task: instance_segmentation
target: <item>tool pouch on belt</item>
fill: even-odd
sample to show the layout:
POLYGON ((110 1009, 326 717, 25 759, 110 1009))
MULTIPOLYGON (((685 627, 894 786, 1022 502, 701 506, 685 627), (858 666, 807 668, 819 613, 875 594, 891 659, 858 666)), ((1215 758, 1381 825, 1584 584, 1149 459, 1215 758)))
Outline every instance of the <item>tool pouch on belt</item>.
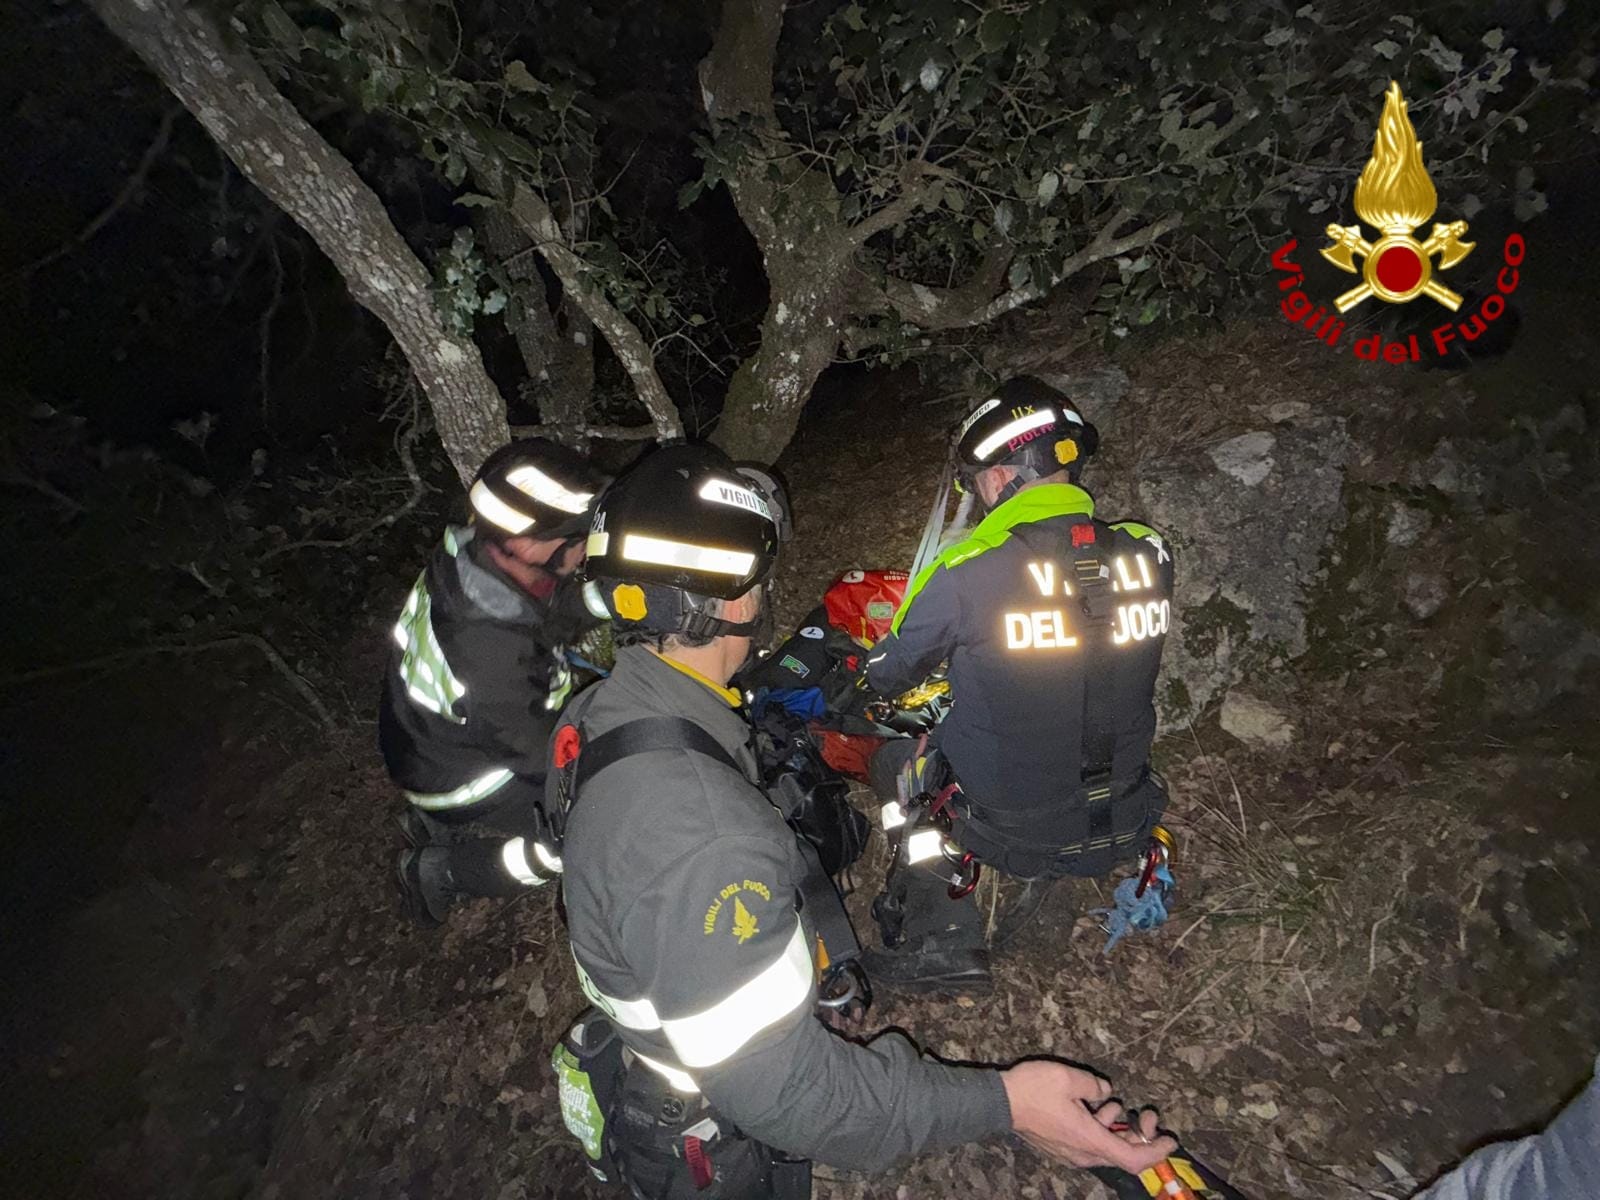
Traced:
POLYGON ((611 1138, 624 1180, 637 1200, 768 1200, 774 1196, 775 1159, 767 1146, 743 1135, 728 1122, 716 1116, 701 1095, 680 1095, 659 1074, 637 1061, 626 1071, 611 1123, 611 1138))
POLYGON ((613 1025, 596 1009, 590 1008, 575 1022, 552 1053, 552 1064, 557 1078, 560 1106, 565 1126, 583 1147, 591 1171, 601 1182, 614 1182, 620 1178, 618 1166, 610 1150, 611 1131, 607 1123, 620 1095, 624 1071, 624 1047, 613 1025))

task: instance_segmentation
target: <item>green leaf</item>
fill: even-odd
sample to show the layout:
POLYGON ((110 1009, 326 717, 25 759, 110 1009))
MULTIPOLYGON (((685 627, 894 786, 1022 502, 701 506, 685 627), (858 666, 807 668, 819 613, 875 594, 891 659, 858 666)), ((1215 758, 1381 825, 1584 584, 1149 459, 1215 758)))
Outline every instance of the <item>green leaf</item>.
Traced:
POLYGON ((500 202, 489 196, 478 193, 467 192, 455 198, 454 203, 467 208, 489 208, 498 207, 500 202))
POLYGON ((1294 35, 1292 29, 1285 27, 1278 27, 1269 31, 1262 40, 1266 46, 1275 48, 1284 44, 1291 40, 1294 35))
POLYGON ((464 180, 467 168, 466 163, 461 155, 452 150, 445 159, 445 174, 447 179, 453 186, 458 185, 464 180))
POLYGON ((501 130, 491 130, 491 139, 495 148, 508 159, 530 166, 539 166, 540 156, 536 148, 520 136, 501 130))
POLYGON ((276 0, 266 0, 262 7, 262 18, 268 33, 277 44, 287 52, 294 61, 299 61, 300 50, 304 42, 304 36, 299 27, 276 0))
POLYGON ((985 15, 979 26, 978 39, 983 50, 988 53, 994 53, 1007 45, 1017 31, 1017 21, 1003 12, 991 11, 985 15))
POLYGON ((548 87, 533 76, 521 59, 510 61, 505 68, 504 79, 506 86, 518 91, 542 94, 548 91, 548 87))
POLYGON ((1036 199, 1041 206, 1048 205, 1058 192, 1061 180, 1059 175, 1054 170, 1043 174, 1040 178, 1036 190, 1036 199))

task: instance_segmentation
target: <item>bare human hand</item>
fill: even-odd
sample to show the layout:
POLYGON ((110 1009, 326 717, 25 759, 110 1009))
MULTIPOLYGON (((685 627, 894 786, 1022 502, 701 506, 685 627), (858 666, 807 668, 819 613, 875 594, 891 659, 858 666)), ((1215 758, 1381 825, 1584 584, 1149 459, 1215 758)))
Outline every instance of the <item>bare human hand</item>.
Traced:
POLYGON ((1141 1114, 1138 1125, 1116 1133, 1109 1128, 1123 1119, 1123 1106, 1111 1100, 1111 1085, 1099 1076, 1060 1063, 1036 1060, 1019 1063, 1001 1073, 1011 1107, 1013 1129, 1028 1143, 1043 1154, 1076 1167, 1113 1166, 1134 1174, 1147 1169, 1177 1150, 1175 1138, 1156 1135, 1156 1114, 1148 1111, 1141 1114))

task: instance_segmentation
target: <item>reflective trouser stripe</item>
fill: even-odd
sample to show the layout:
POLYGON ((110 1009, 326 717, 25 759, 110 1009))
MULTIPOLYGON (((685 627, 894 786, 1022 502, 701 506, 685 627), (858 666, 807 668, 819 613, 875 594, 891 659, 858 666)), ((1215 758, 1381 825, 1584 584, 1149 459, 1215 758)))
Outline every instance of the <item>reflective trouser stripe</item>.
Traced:
POLYGON ((662 1020, 650 999, 622 1000, 602 994, 581 966, 577 966, 581 986, 590 999, 622 1027, 638 1031, 661 1031, 683 1064, 690 1068, 708 1067, 727 1060, 755 1036, 804 1004, 812 996, 815 978, 810 942, 799 920, 783 952, 759 974, 708 1008, 686 1017, 662 1020))
POLYGON ((548 874, 541 874, 529 865, 526 839, 520 836, 507 840, 502 847, 502 864, 508 873, 520 883, 531 886, 541 885, 562 871, 562 860, 541 843, 533 843, 534 856, 548 874))
POLYGON ((915 864, 941 856, 945 841, 945 837, 942 831, 936 828, 924 828, 914 831, 906 840, 906 858, 908 863, 915 864))
POLYGON ((451 809, 478 802, 496 791, 513 777, 513 771, 505 768, 497 768, 466 785, 445 793, 429 794, 406 791, 406 797, 417 807, 432 811, 451 809))

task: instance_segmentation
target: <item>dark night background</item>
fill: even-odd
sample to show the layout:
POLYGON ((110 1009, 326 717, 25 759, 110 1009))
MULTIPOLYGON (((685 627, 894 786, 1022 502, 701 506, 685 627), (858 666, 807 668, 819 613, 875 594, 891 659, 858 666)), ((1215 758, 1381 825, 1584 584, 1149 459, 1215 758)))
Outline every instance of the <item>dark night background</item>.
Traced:
MULTIPOLYGON (((1168 656, 1160 761, 1173 784, 1184 890, 1168 930, 1101 958, 1090 893, 1005 963, 992 1007, 886 1000, 881 1014, 949 1058, 1002 1059, 1037 1049, 1102 1061, 1257 1196, 1400 1195, 1488 1137, 1541 1122, 1579 1085, 1600 1042, 1595 700, 1600 674, 1595 250, 1600 244, 1595 12, 1583 4, 1423 5, 1462 45, 1516 45, 1514 87, 1531 61, 1569 79, 1527 103, 1528 134, 1475 142, 1474 114, 1446 122, 1417 98, 1450 92, 1418 48, 1405 84, 1434 162, 1481 154, 1471 257, 1444 278, 1477 305, 1513 229, 1530 247, 1511 310, 1468 355, 1412 367, 1359 365, 1282 320, 1270 253, 1293 235, 1309 293, 1327 300, 1347 282, 1317 256, 1326 222, 1345 221, 1391 63, 1362 42, 1348 136, 1256 152, 1292 158, 1338 197, 1316 207, 1286 183, 1271 212, 1217 174, 1167 188, 1159 158, 1146 204, 1193 204, 1148 271, 1108 258, 992 323, 903 334, 904 311, 839 309, 867 334, 838 340, 778 461, 792 483, 800 530, 777 586, 784 620, 795 621, 845 567, 909 565, 950 423, 993 377, 1032 370, 1073 390, 1108 441, 1086 481, 1115 515, 1146 516, 1178 536, 1184 620, 1168 656), (1215 448, 1264 434, 1276 475, 1241 489, 1215 448)), ((458 480, 392 337, 299 224, 259 191, 137 57, 81 5, 26 0, 0 8, 0 486, 6 642, 0 657, 0 1037, 9 1080, 0 1107, 0 1196, 572 1196, 592 1186, 560 1125, 546 1056, 579 1001, 550 896, 481 904, 437 935, 406 928, 388 884, 398 802, 373 751, 372 708, 393 613, 444 523, 464 512, 458 480)), ((731 141, 705 114, 697 71, 718 32, 715 5, 460 4, 457 58, 479 88, 515 59, 580 89, 585 169, 613 186, 584 246, 658 346, 657 367, 689 433, 716 433, 735 372, 771 337, 780 268, 724 185, 701 175, 731 141)), ((309 51, 272 77, 369 186, 430 273, 480 213, 416 143, 417 112, 355 102, 351 79, 312 71, 309 51)), ((836 51, 871 63, 907 4, 792 4, 779 45, 778 118, 831 154, 854 221, 890 199, 867 186, 915 138, 855 113, 828 60, 841 22, 865 21, 836 51)), ((990 1144, 923 1159, 892 1179, 823 1174, 818 1196, 1094 1195, 1092 1183, 1021 1150, 990 1144)), ((1148 98, 1150 124, 1113 135, 1088 190, 1141 169, 1113 157, 1152 135, 1162 85, 1087 60, 1194 14, 1146 4, 1120 33, 1107 6, 1084 4, 1044 36, 1111 97, 1148 98)), ((976 267, 974 206, 952 217, 948 194, 862 251, 858 273, 940 285, 976 267)), ((1239 18, 1184 78, 1332 68, 1299 6, 1233 4, 1239 18), (1296 40, 1254 69, 1261 30, 1296 21, 1296 40)), ((516 426, 553 412, 504 318, 481 309, 470 332, 516 426)), ((586 420, 633 426, 646 418, 621 362, 596 335, 586 420)), ((1354 336, 1423 333, 1448 315, 1426 300, 1351 313, 1354 336)), ((1032 271, 1072 248, 1030 208, 1014 236, 1032 271)), ((274 5, 238 4, 240 40, 269 64, 274 5)), ((530 285, 570 343, 568 292, 544 263, 530 285)), ((283 17, 315 31, 373 10, 306 4, 283 17)), ((1439 168, 1439 221, 1457 217, 1467 191, 1439 168)), ((1387 11, 1358 4, 1339 16, 1395 38, 1387 11)), ((483 295, 509 284, 480 235, 483 295)), ((1085 133, 1037 155, 1098 154, 1085 133)), ((629 440, 595 446, 611 467, 638 451, 629 440)), ((969 143, 1005 147, 981 122, 969 143)))

